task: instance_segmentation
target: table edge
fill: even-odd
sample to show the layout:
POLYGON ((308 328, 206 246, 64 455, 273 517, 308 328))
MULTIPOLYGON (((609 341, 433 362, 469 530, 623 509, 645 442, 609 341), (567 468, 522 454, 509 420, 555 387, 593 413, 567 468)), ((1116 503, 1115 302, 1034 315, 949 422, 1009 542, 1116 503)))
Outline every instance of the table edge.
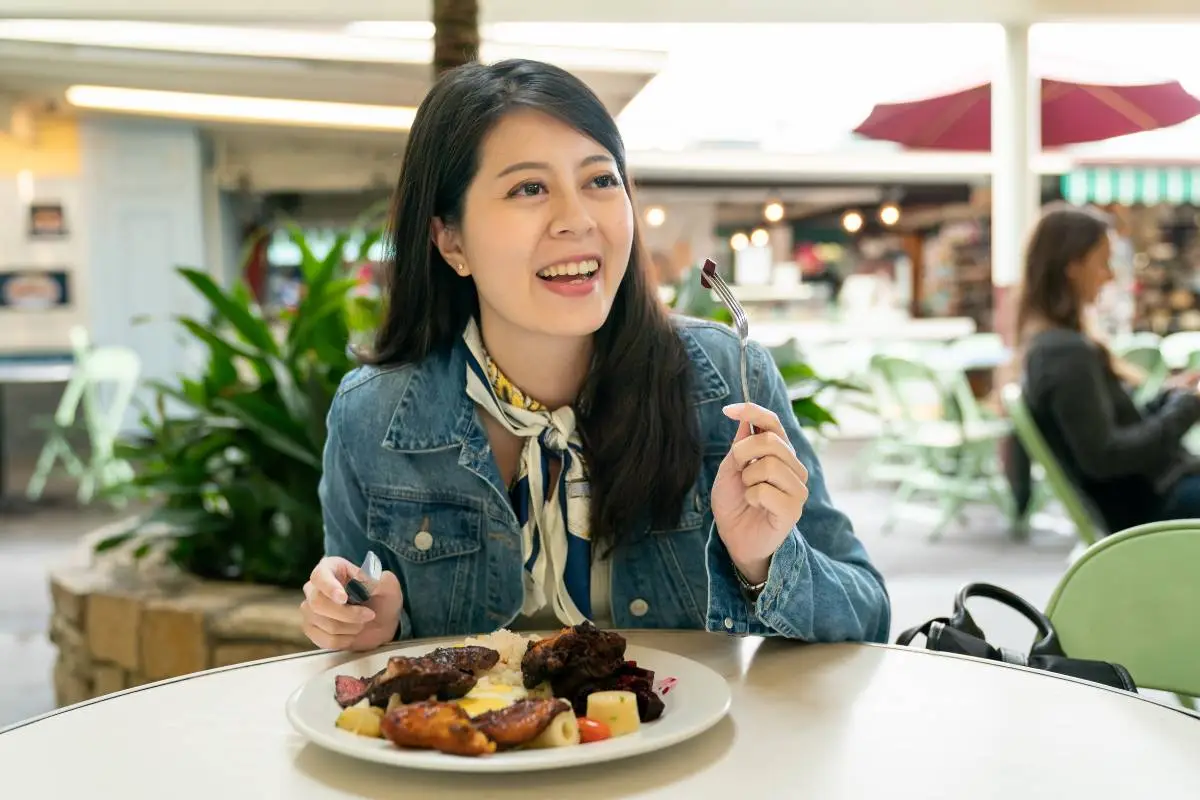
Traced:
MULTIPOLYGON (((165 679, 100 696, 51 710, 0 728, 0 736, 65 713, 135 693, 171 684, 231 671, 267 664, 311 657, 342 654, 351 660, 411 645, 460 640, 462 636, 450 636, 392 642, 370 651, 343 651, 327 649, 318 649, 255 660, 201 671, 165 679)), ((1069 682, 1157 706, 1163 709, 1179 713, 1200 723, 1200 713, 1153 698, 1070 676, 1010 663, 971 656, 887 643, 859 642, 831 642, 818 644, 851 645, 968 661, 980 665, 1027 672, 1041 677, 1069 682)), ((648 630, 632 629, 617 631, 624 633, 700 634, 719 635, 697 630, 680 629, 648 630)), ((772 637, 758 637, 748 636, 740 638, 756 638, 764 641, 772 637)))

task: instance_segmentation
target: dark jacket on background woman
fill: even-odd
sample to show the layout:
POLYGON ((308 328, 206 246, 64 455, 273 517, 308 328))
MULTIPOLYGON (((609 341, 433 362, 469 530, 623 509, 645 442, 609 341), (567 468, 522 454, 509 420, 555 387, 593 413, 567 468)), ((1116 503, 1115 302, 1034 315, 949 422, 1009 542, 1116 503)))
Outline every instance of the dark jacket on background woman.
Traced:
POLYGON ((1031 413, 1049 446, 1074 484, 1090 499, 1110 532, 1163 518, 1163 507, 1170 490, 1184 475, 1200 472, 1200 462, 1183 447, 1180 441, 1194 423, 1200 421, 1200 398, 1193 392, 1176 390, 1163 393, 1141 411, 1108 365, 1109 354, 1093 340, 1078 332, 1057 327, 1032 336, 1026 349, 1024 391, 1031 413))

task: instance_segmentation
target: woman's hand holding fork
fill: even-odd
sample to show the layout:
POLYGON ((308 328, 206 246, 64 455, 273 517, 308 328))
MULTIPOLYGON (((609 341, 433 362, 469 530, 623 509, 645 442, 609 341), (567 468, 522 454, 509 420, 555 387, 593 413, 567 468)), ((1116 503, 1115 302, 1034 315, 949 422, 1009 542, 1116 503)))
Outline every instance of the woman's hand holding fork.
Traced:
POLYGON ((726 406, 724 414, 740 423, 729 452, 721 463, 712 489, 711 505, 717 530, 735 566, 749 584, 757 584, 766 580, 771 558, 800 518, 808 495, 807 482, 808 472, 796 455, 776 414, 765 408, 748 402, 726 406), (758 430, 750 433, 751 424, 758 430))

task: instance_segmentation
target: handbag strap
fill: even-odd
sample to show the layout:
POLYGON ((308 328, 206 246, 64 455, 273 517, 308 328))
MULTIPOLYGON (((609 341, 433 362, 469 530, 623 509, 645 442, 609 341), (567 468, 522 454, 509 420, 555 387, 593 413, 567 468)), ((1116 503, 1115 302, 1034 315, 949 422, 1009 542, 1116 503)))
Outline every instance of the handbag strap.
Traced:
POLYGON ((1001 587, 986 583, 971 583, 962 587, 955 598, 955 613, 951 625, 957 621, 971 618, 966 609, 966 602, 969 598, 978 597, 992 600, 1015 610, 1028 620, 1036 628, 1039 637, 1030 650, 1030 655, 1051 655, 1060 656, 1064 655, 1055 630, 1049 619, 1040 611, 1023 598, 1001 587))
POLYGON ((917 635, 924 635, 928 638, 930 632, 932 627, 935 623, 948 623, 950 618, 944 617, 940 617, 928 621, 920 625, 907 629, 898 635, 895 641, 897 645, 908 646, 917 635))

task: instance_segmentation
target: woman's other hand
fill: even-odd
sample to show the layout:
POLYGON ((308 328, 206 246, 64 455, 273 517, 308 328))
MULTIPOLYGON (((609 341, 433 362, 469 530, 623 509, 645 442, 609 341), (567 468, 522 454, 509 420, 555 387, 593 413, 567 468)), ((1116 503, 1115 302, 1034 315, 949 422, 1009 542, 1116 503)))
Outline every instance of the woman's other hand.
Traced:
POLYGON ((757 583, 766 579, 771 557, 801 517, 808 494, 807 485, 808 471, 797 457, 776 414, 756 404, 737 404, 725 407, 724 414, 740 423, 729 452, 721 463, 712 490, 711 505, 717 530, 734 564, 748 582, 757 583), (755 425, 757 432, 751 436, 749 424, 755 425))
POLYGON ((1171 376, 1166 379, 1163 384, 1163 389, 1174 390, 1181 389, 1195 393, 1200 391, 1200 371, 1188 370, 1171 376))
POLYGON ((344 558, 330 556, 322 559, 315 567, 303 588, 305 599, 301 604, 304 634, 318 647, 339 650, 370 650, 389 642, 395 637, 403 605, 403 594, 397 578, 392 572, 384 571, 368 602, 363 605, 349 605, 344 585, 358 574, 359 568, 344 558))

